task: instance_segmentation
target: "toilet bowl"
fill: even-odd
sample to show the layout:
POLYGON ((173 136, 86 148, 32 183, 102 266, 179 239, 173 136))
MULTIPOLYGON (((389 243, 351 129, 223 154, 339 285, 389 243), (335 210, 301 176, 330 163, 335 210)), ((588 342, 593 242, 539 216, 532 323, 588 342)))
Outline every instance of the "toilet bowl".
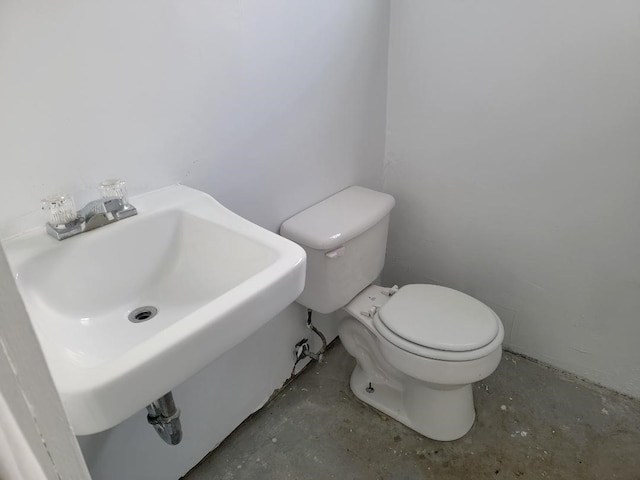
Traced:
MULTIPOLYGON (((350 384, 352 391, 361 400, 427 437, 442 441, 456 440, 466 434, 473 425, 475 418, 471 383, 484 379, 496 369, 501 359, 501 345, 504 335, 503 327, 497 316, 485 305, 460 292, 433 285, 407 285, 392 297, 387 296, 389 289, 371 285, 358 294, 343 310, 350 315, 340 322, 339 335, 344 347, 358 362, 352 374, 350 384), (450 319, 455 317, 456 300, 465 305, 464 312, 468 313, 477 307, 479 315, 487 320, 484 331, 478 327, 479 348, 460 350, 456 351, 433 349, 421 344, 434 344, 434 336, 426 337, 417 343, 402 338, 387 327, 383 320, 386 311, 405 310, 407 294, 418 295, 426 291, 436 295, 444 292, 448 308, 453 310, 450 315, 431 319, 431 327, 437 328, 440 322, 448 323, 442 328, 451 330, 450 319)), ((413 305, 419 305, 421 300, 437 307, 433 299, 417 297, 413 305)), ((461 349, 461 341, 448 347, 461 349)), ((417 335, 415 328, 409 330, 413 335, 417 335)), ((467 335, 463 340, 470 340, 473 336, 467 335)))
POLYGON ((305 289, 296 302, 321 313, 329 313, 340 310, 346 313, 339 326, 339 336, 345 348, 357 361, 350 382, 351 389, 359 399, 429 438, 446 441, 458 439, 467 433, 475 421, 472 384, 489 376, 500 363, 504 330, 499 317, 485 304, 464 293, 442 286, 419 284, 385 288, 372 284, 381 272, 384 262, 390 212, 396 201, 389 195, 354 185, 299 213, 282 224, 280 234, 300 244, 307 252, 307 268, 305 289))

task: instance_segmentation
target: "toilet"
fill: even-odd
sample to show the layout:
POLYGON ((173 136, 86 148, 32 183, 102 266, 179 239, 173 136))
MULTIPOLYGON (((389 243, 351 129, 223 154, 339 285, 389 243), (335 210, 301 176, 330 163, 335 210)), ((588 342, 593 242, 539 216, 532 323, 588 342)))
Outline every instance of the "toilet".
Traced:
POLYGON ((416 284, 387 288, 373 284, 382 271, 385 257, 390 212, 395 204, 393 196, 357 186, 352 186, 289 218, 281 225, 280 234, 302 246, 307 253, 307 270, 305 287, 297 302, 319 313, 329 313, 341 310, 346 313, 339 326, 339 336, 345 348, 357 361, 350 380, 350 388, 360 400, 427 437, 442 441, 457 440, 470 430, 475 420, 472 384, 489 376, 497 367, 501 359, 504 330, 499 317, 485 304, 459 291, 436 285, 416 284))

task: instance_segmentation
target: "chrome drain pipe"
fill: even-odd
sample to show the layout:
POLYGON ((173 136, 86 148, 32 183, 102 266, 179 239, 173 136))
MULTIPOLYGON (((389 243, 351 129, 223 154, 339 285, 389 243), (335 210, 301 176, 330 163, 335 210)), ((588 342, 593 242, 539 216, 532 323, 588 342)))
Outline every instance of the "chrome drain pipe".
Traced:
POLYGON ((179 444, 182 439, 182 429, 180 419, 180 411, 175 405, 172 393, 169 392, 150 404, 146 407, 148 412, 147 419, 148 423, 152 425, 158 434, 167 444, 174 445, 179 444))

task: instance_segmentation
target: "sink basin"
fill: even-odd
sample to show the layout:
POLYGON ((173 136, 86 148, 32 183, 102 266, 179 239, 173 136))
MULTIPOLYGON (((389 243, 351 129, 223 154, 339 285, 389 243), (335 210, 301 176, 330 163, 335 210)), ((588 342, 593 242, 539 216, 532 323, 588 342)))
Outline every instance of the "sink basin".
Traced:
POLYGON ((3 245, 57 388, 76 435, 96 433, 114 426, 170 390, 249 336, 298 297, 304 287, 305 253, 297 245, 234 214, 202 192, 176 185, 135 197, 130 202, 138 208, 138 215, 102 228, 58 242, 39 228, 5 240, 3 245))

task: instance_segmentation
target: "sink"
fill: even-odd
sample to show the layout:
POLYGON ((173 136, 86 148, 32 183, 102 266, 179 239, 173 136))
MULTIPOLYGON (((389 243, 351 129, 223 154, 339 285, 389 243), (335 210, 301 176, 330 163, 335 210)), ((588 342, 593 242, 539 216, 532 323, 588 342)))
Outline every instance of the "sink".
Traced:
POLYGON ((8 260, 74 431, 78 436, 95 433, 111 428, 169 391, 249 336, 298 297, 304 287, 305 253, 299 246, 236 215, 202 192, 178 184, 133 198, 130 202, 138 208, 138 215, 102 228, 61 241, 49 237, 41 227, 2 241, 8 260))

